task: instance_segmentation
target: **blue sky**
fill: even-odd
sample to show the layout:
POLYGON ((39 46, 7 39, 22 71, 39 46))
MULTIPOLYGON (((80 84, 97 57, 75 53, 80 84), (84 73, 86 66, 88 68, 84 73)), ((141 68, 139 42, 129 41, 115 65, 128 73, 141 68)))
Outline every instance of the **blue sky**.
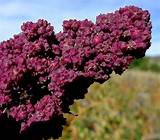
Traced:
POLYGON ((147 55, 160 55, 160 4, 160 0, 0 0, 0 41, 8 39, 14 35, 12 34, 16 34, 20 32, 20 26, 23 22, 28 21, 35 21, 40 18, 43 18, 47 20, 53 25, 54 25, 55 31, 56 32, 60 31, 62 28, 62 23, 64 19, 76 18, 77 19, 83 19, 87 18, 92 20, 95 21, 95 18, 97 14, 103 13, 112 12, 126 5, 133 5, 141 7, 141 8, 149 10, 151 14, 152 23, 153 27, 152 32, 152 44, 151 48, 147 51, 147 55))

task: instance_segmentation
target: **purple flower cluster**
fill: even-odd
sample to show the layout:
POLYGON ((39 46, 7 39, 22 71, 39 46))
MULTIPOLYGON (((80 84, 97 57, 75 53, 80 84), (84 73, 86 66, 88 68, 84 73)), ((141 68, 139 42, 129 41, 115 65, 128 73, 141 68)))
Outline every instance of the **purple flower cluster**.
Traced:
POLYGON ((55 34, 51 25, 45 20, 40 19, 36 23, 30 22, 24 23, 21 28, 23 32, 6 41, 0 42, 0 117, 7 113, 8 118, 12 118, 21 126, 20 133, 27 131, 31 126, 33 124, 40 122, 45 122, 50 120, 55 117, 62 116, 64 112, 69 112, 69 105, 73 104, 75 98, 76 99, 83 98, 85 93, 87 93, 87 88, 94 82, 102 83, 109 79, 110 75, 113 71, 118 74, 121 74, 135 58, 139 58, 144 56, 146 51, 150 46, 151 32, 151 25, 149 12, 133 6, 126 6, 128 7, 121 8, 113 13, 105 14, 100 14, 96 19, 96 24, 88 20, 69 20, 63 22, 63 31, 55 34))

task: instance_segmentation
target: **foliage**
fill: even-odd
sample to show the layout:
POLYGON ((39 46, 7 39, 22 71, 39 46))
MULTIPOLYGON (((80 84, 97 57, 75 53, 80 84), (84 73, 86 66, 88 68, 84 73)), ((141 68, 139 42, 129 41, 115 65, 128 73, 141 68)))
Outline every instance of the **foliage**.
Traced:
MULTIPOLYGON (((128 67, 128 66, 134 59, 144 57, 146 50, 150 47, 151 29, 150 15, 148 11, 134 6, 127 6, 112 13, 106 14, 101 14, 96 17, 96 24, 86 19, 81 21, 75 20, 63 21, 63 31, 56 34, 54 33, 53 28, 46 20, 41 19, 34 23, 32 22, 26 22, 21 26, 22 32, 10 39, 0 43, 0 116, 1 122, 0 128, 5 132, 8 130, 4 129, 8 124, 12 124, 7 121, 11 121, 13 125, 12 127, 16 128, 15 139, 31 139, 38 140, 43 138, 46 139, 51 136, 54 138, 58 138, 61 134, 65 122, 64 113, 70 113, 69 106, 73 104, 75 99, 84 98, 85 93, 87 93, 87 88, 94 82, 102 83, 108 80, 111 73, 122 74, 128 67)), ((12 135, 6 135, 2 132, 0 135, 0 139, 6 139, 6 137, 12 137, 12 135)), ((139 137, 139 131, 136 131, 139 137)))

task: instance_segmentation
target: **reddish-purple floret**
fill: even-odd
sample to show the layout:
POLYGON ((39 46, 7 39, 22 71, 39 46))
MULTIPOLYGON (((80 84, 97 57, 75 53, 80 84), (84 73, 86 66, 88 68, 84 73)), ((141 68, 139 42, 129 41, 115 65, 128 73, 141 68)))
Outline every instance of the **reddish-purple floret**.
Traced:
POLYGON ((45 20, 40 19, 36 23, 30 22, 24 23, 21 28, 22 32, 9 40, 0 43, 0 117, 7 113, 8 118, 13 118, 21 126, 20 133, 27 131, 33 123, 40 122, 45 122, 50 120, 55 117, 62 116, 64 112, 69 112, 69 105, 73 104, 75 98, 76 99, 83 98, 84 94, 87 93, 87 88, 94 82, 98 82, 102 83, 109 79, 110 75, 113 71, 118 74, 122 74, 133 60, 144 56, 146 51, 150 47, 151 31, 151 27, 150 16, 148 11, 132 6, 121 8, 113 13, 97 15, 96 24, 86 19, 81 21, 75 20, 63 21, 63 31, 55 34, 51 25, 45 20))

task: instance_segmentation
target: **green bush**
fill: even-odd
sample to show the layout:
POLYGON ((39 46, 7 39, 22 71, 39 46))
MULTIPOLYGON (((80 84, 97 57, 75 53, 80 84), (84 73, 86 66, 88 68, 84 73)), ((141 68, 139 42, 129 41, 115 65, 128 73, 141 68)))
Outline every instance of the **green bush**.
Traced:
POLYGON ((145 58, 135 60, 130 66, 129 68, 133 69, 137 69, 145 71, 147 71, 160 72, 160 64, 153 59, 149 57, 143 57, 145 58))

